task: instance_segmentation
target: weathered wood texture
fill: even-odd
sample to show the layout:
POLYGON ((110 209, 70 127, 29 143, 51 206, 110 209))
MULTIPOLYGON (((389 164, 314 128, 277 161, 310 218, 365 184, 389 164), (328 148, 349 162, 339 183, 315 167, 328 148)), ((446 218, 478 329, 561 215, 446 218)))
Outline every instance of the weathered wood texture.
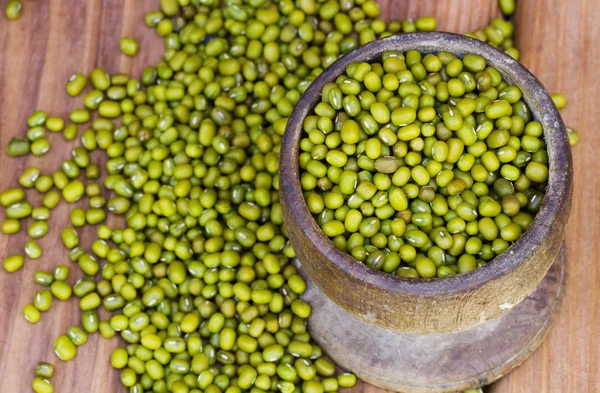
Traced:
MULTIPOLYGON (((562 90, 571 103, 563 112, 566 122, 579 130, 581 141, 574 154, 575 178, 575 193, 571 223, 567 242, 569 255, 567 296, 557 324, 540 350, 519 369, 492 388, 493 393, 590 393, 600 391, 600 343, 597 337, 597 328, 600 324, 600 271, 597 265, 600 247, 596 239, 600 229, 600 187, 596 181, 600 164, 594 150, 600 146, 600 138, 595 128, 600 119, 596 89, 600 84, 600 46, 600 3, 589 0, 520 0, 521 8, 517 19, 520 49, 524 52, 523 61, 551 91, 562 90)), ((80 106, 80 102, 67 96, 63 86, 70 75, 79 71, 87 72, 98 64, 111 72, 128 72, 138 76, 144 65, 157 63, 163 48, 161 40, 143 26, 143 13, 157 8, 158 1, 122 0, 76 0, 25 1, 25 15, 18 21, 10 23, 0 16, 0 145, 4 146, 10 137, 24 134, 26 117, 38 107, 56 115, 66 116, 70 109, 80 106), (140 40, 140 55, 133 59, 123 56, 118 49, 118 39, 124 35, 133 35, 140 40)), ((63 205, 53 211, 50 234, 40 242, 45 253, 39 261, 28 261, 22 270, 12 276, 0 271, 0 392, 29 392, 35 364, 38 360, 52 361, 58 366, 53 382, 59 392, 127 392, 119 383, 119 374, 109 366, 111 350, 119 345, 119 339, 107 341, 95 335, 81 348, 75 362, 61 363, 52 354, 52 340, 72 325, 81 322, 76 301, 56 302, 38 325, 28 325, 21 316, 22 307, 30 302, 37 288, 32 281, 35 270, 50 270, 59 263, 70 263, 58 238, 60 225, 67 220, 68 207, 63 205)), ((480 27, 496 13, 492 0, 381 0, 382 10, 393 17, 436 15, 442 30, 464 32, 480 27)), ((29 165, 43 165, 48 170, 56 170, 73 143, 65 143, 60 135, 49 135, 54 149, 43 158, 12 159, 0 154, 0 189, 16 183, 18 174, 29 165)), ((0 259, 21 248, 26 236, 8 237, 0 234, 0 259)), ((359 383, 354 392, 377 393, 384 391, 359 383)), ((35 202, 40 201, 34 190, 29 198, 35 202)), ((71 284, 80 276, 73 268, 71 284)), ((4 9, 8 0, 0 0, 0 9, 4 9)), ((90 238, 93 230, 87 229, 83 235, 90 238)))
POLYGON ((596 1, 576 0, 527 0, 519 2, 521 7, 516 18, 517 32, 517 45, 523 54, 522 62, 534 72, 549 91, 562 91, 570 103, 561 112, 566 123, 579 131, 580 141, 573 152, 574 170, 574 193, 572 210, 567 239, 567 287, 561 313, 553 329, 540 349, 518 370, 500 382, 492 389, 492 393, 555 392, 600 392, 600 342, 598 335, 600 324, 600 269, 598 265, 600 254, 600 245, 597 240, 600 233, 600 183, 598 179, 600 164, 596 152, 600 145, 600 138, 596 126, 600 120, 600 110, 597 91, 600 81, 599 67, 600 47, 597 42, 600 38, 600 3, 596 1))

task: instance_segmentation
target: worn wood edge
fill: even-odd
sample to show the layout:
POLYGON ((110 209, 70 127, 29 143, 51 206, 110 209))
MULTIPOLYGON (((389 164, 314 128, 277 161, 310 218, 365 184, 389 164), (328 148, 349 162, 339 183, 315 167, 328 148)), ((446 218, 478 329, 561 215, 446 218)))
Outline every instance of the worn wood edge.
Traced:
POLYGON ((445 33, 415 33, 386 38, 364 46, 344 56, 325 71, 311 84, 292 113, 282 144, 280 171, 282 209, 291 240, 297 249, 299 258, 305 261, 308 274, 315 279, 316 284, 341 306, 367 321, 386 328, 411 333, 443 333, 464 330, 498 317, 503 311, 499 306, 506 303, 517 304, 530 294, 545 275, 558 252, 566 231, 572 195, 572 158, 564 126, 556 108, 540 82, 524 67, 502 52, 478 41, 460 35, 445 33), (525 90, 524 98, 537 120, 543 123, 551 161, 549 189, 541 209, 530 228, 507 252, 495 258, 493 262, 468 274, 439 280, 414 280, 398 278, 372 270, 336 248, 322 232, 309 212, 300 190, 297 146, 304 118, 318 101, 322 86, 339 75, 350 62, 372 60, 389 50, 405 50, 416 48, 425 52, 439 51, 452 47, 455 54, 476 53, 482 55, 505 76, 509 82, 525 90), (385 296, 393 300, 391 305, 375 305, 369 298, 385 296), (358 288, 350 293, 342 293, 343 286, 358 288), (401 318, 402 314, 410 314, 411 318, 401 318), (411 317, 419 313, 419 318, 411 317))
MULTIPOLYGON (((309 319, 309 329, 313 338, 321 347, 326 355, 339 366, 347 369, 356 374, 358 378, 369 384, 380 388, 403 393, 453 393, 488 385, 505 376, 523 364, 538 348, 545 340, 552 328, 559 314, 564 298, 564 294, 568 280, 566 271, 567 259, 566 248, 563 244, 559 255, 553 263, 558 264, 560 271, 559 279, 556 284, 557 292, 550 292, 554 301, 547 314, 542 314, 547 316, 543 324, 526 345, 501 365, 486 371, 476 376, 445 384, 413 384, 399 385, 399 382, 392 377, 384 378, 370 370, 357 366, 351 359, 347 357, 340 361, 336 348, 340 348, 341 342, 329 342, 323 339, 322 330, 315 330, 315 324, 311 323, 313 318, 318 317, 319 313, 313 313, 309 319)), ((305 271, 301 268, 300 272, 321 295, 327 297, 314 284, 307 275, 305 271)), ((340 309, 348 318, 356 318, 351 314, 340 309)), ((340 318, 337 322, 344 324, 344 319, 340 318)), ((518 308, 508 312, 519 312, 518 308)), ((460 333, 468 333, 468 330, 460 333)))

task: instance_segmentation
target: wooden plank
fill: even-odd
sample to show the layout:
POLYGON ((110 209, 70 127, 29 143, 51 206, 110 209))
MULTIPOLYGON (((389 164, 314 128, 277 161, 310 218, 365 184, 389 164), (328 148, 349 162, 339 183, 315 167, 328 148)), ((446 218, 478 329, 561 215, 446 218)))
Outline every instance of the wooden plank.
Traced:
MULTIPOLYGON (((600 25, 600 3, 592 0, 522 0, 517 23, 524 63, 535 72, 550 90, 561 90, 569 100, 569 106, 563 111, 566 122, 579 130, 581 141, 574 154, 575 175, 575 196, 568 240, 569 264, 569 285, 562 313, 547 341, 531 359, 492 389, 493 393, 583 393, 600 391, 600 345, 596 335, 600 320, 600 270, 597 265, 600 245, 596 238, 600 230, 600 185, 595 181, 600 168, 595 149, 600 147, 600 138, 595 128, 600 122, 600 108, 596 102, 596 87, 600 85, 600 25)), ((0 16, 0 146, 4 146, 11 136, 24 135, 27 115, 40 107, 55 115, 66 116, 70 109, 81 106, 80 101, 67 97, 63 86, 70 75, 79 71, 88 72, 97 64, 112 72, 123 71, 138 75, 144 65, 158 62, 164 47, 161 40, 142 26, 144 13, 156 8, 157 1, 115 0, 26 1, 24 16, 18 21, 9 23, 0 16), (118 40, 123 35, 133 35, 140 40, 140 54, 132 60, 118 52, 118 40)), ((45 256, 36 262, 28 262, 20 272, 12 275, 0 272, 0 392, 28 392, 35 364, 39 360, 50 360, 58 366, 53 382, 58 391, 101 393, 109 391, 126 392, 119 382, 119 373, 110 367, 110 353, 120 340, 104 340, 95 335, 81 348, 75 361, 62 364, 52 353, 52 339, 80 320, 76 301, 56 302, 38 325, 26 324, 21 315, 22 307, 31 301, 37 287, 31 284, 35 270, 49 270, 58 263, 69 264, 62 246, 57 242, 59 229, 69 213, 66 205, 53 210, 51 235, 41 241, 45 256)), ((393 17, 436 15, 440 30, 466 32, 481 26, 495 15, 494 0, 381 0, 383 10, 393 17)), ((73 143, 65 143, 60 135, 50 135, 54 150, 43 158, 12 159, 0 154, 0 189, 16 183, 18 174, 29 165, 51 164, 48 170, 57 168, 73 143)), ((25 236, 0 236, 0 259, 24 244, 25 236)), ((360 384, 352 391, 374 393, 384 391, 367 385, 360 384)), ((80 274, 73 269, 69 283, 74 283, 80 274)), ((30 198, 35 202, 40 201, 34 190, 30 198)), ((94 231, 88 228, 84 236, 89 237, 94 231)), ((7 0, 0 0, 0 9, 4 8, 7 0)))
MULTIPOLYGON (((164 49, 163 41, 144 25, 144 14, 157 8, 157 2, 129 0, 72 0, 68 1, 26 1, 23 17, 16 22, 8 22, 0 15, 0 144, 3 148, 11 137, 24 134, 26 118, 34 110, 42 108, 51 114, 68 118, 69 110, 82 106, 81 98, 73 99, 63 90, 67 79, 75 72, 89 73, 96 65, 113 72, 124 72, 139 76, 144 66, 158 62, 164 49), (121 54, 119 50, 119 38, 124 35, 134 35, 140 42, 140 54, 132 59, 121 54)), ((58 263, 71 264, 60 241, 60 232, 72 207, 62 204, 53 210, 50 222, 50 234, 40 241, 44 254, 38 261, 28 261, 22 270, 12 275, 0 271, 0 392, 29 392, 36 362, 42 360, 50 361, 56 365, 56 373, 52 380, 57 391, 98 393, 110 391, 119 392, 129 391, 120 384, 120 372, 110 367, 110 357, 113 349, 122 344, 121 339, 104 340, 98 334, 90 335, 87 343, 79 349, 75 361, 64 363, 56 358, 52 348, 53 340, 71 326, 80 323, 81 315, 76 298, 66 302, 54 301, 52 308, 37 325, 30 325, 22 317, 22 307, 31 301, 38 286, 33 283, 34 272, 38 270, 51 271, 58 263)), ((58 169, 60 164, 78 142, 65 142, 61 134, 49 135, 52 151, 42 158, 31 157, 15 159, 0 153, 0 189, 17 184, 18 174, 27 166, 43 166, 48 171, 58 169)), ((0 260, 10 253, 21 251, 26 235, 8 236, 0 234, 0 260)), ((83 243, 89 245, 94 234, 94 228, 86 228, 81 236, 83 243)), ((83 275, 78 269, 71 267, 70 285, 83 275)), ((27 198, 38 203, 41 196, 35 191, 30 191, 27 198)), ((92 155, 98 163, 101 155, 92 155)), ((4 9, 5 1, 0 1, 0 8, 4 9)), ((84 207, 86 202, 79 202, 78 206, 84 207)), ((3 208, 0 218, 4 219, 3 208)))
POLYGON ((600 324, 600 270, 598 266, 600 247, 597 237, 600 232, 600 184, 597 180, 600 164, 596 156, 596 150, 600 145, 600 136, 596 130, 600 115, 600 109, 595 98, 600 81, 599 67, 600 49, 597 43, 600 38, 600 3, 595 1, 575 0, 521 0, 516 18, 517 34, 517 45, 522 53, 522 61, 545 85, 550 92, 561 91, 568 99, 568 106, 561 111, 565 122, 579 131, 580 141, 574 151, 574 197, 567 242, 568 261, 567 265, 568 279, 563 308, 553 329, 544 344, 523 366, 495 385, 492 393, 577 392, 600 392, 600 342, 597 337, 600 324))

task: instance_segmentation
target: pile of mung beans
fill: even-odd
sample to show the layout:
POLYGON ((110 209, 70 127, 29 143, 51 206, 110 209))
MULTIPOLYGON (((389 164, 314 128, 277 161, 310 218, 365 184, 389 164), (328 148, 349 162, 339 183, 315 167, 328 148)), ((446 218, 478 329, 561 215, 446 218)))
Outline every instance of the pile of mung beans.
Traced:
MULTIPOLYGON (((87 199, 88 208, 71 208, 70 223, 60 235, 70 260, 49 272, 37 271, 33 279, 41 288, 22 312, 27 322, 37 323, 55 300, 65 301, 75 296, 82 311, 81 324, 71 327, 54 341, 54 352, 61 361, 72 360, 92 332, 107 338, 120 336, 126 345, 114 351, 110 363, 121 372, 121 382, 132 392, 215 393, 268 392, 299 393, 333 392, 357 383, 354 374, 339 374, 312 341, 305 324, 312 308, 299 297, 307 286, 291 262, 296 255, 287 238, 278 197, 278 151, 286 123, 295 103, 314 78, 341 55, 361 45, 391 34, 435 30, 435 18, 386 22, 378 18, 380 9, 373 0, 260 0, 236 1, 202 0, 160 0, 160 10, 147 14, 144 21, 166 41, 162 62, 146 68, 139 79, 95 68, 89 75, 75 73, 66 84, 67 94, 81 98, 82 106, 63 118, 38 110, 28 118, 26 136, 11 139, 5 148, 8 156, 44 155, 52 148, 45 132, 62 133, 65 139, 82 142, 54 173, 31 166, 22 172, 16 186, 0 192, 0 202, 7 215, 0 228, 5 235, 18 234, 22 224, 32 219, 24 249, 7 257, 2 264, 7 272, 17 272, 26 261, 43 257, 37 240, 48 233, 47 219, 61 200, 72 203, 87 199), (96 227, 96 238, 88 251, 80 244, 80 229, 88 224, 96 227), (107 212, 125 217, 126 227, 117 229, 106 225, 107 212), (89 156, 93 150, 103 150, 108 161, 96 164, 89 156), (26 196, 33 191, 43 194, 41 206, 33 206, 26 196), (98 309, 110 310, 112 317, 102 321, 98 309), (76 265, 82 273, 68 274, 76 265), (81 277, 72 286, 73 276, 81 277)), ((520 57, 512 42, 512 25, 497 18, 488 26, 469 35, 520 57)), ((42 361, 36 367, 32 389, 38 393, 52 393, 53 365, 42 361)), ((122 37, 119 47, 126 56, 135 56, 140 48, 135 37, 122 37)), ((21 0, 10 0, 5 10, 7 19, 18 19, 22 11, 21 0)), ((500 7, 506 15, 514 13, 514 0, 500 0, 500 7)), ((565 97, 556 96, 557 106, 565 97)))
POLYGON ((487 65, 483 57, 469 53, 460 59, 450 53, 424 54, 413 50, 406 53, 388 52, 377 63, 351 63, 337 80, 324 86, 320 101, 304 122, 305 135, 300 144, 301 185, 309 208, 324 232, 336 246, 372 268, 403 277, 440 278, 470 272, 504 252, 528 227, 542 203, 548 179, 548 155, 544 144, 542 125, 533 120, 518 88, 507 84, 496 69, 487 65))

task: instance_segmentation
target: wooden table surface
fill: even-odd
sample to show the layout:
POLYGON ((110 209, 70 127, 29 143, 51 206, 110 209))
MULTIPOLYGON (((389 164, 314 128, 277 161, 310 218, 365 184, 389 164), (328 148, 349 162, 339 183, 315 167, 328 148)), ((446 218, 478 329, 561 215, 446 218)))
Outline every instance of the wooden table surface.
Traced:
MULTIPOLYGON (((600 149, 600 102, 597 98, 600 84, 600 4, 597 0, 522 0, 516 17, 518 46, 522 53, 522 62, 537 75, 550 91, 562 91, 570 103, 562 112, 566 123, 579 131, 580 143, 574 150, 575 191, 567 245, 568 255, 568 284, 561 313, 547 340, 524 365, 494 385, 489 391, 496 393, 600 393, 600 341, 597 336, 600 323, 600 241, 600 184, 597 180, 600 164, 596 149, 600 149)), ((163 50, 162 41, 143 25, 143 14, 157 8, 158 1, 122 0, 77 0, 25 1, 25 13, 19 21, 8 22, 0 16, 0 144, 2 148, 12 136, 25 135, 25 119, 34 109, 41 108, 54 115, 64 116, 81 102, 66 95, 63 85, 71 74, 101 66, 112 72, 127 72, 137 76, 144 65, 157 63, 163 50), (124 56, 118 50, 119 37, 133 34, 140 42, 141 54, 132 59, 124 56)), ((76 300, 55 303, 36 326, 25 322, 21 314, 22 307, 31 301, 37 287, 32 281, 35 270, 50 270, 59 263, 69 263, 59 238, 59 229, 68 217, 68 206, 61 205, 52 212, 50 235, 41 240, 44 256, 37 261, 27 261, 24 268, 12 275, 0 270, 0 392, 29 392, 35 364, 42 359, 58 365, 53 382, 58 392, 125 392, 119 381, 119 373, 110 367, 110 352, 120 344, 118 339, 105 340, 94 334, 79 351, 75 361, 62 363, 52 354, 52 340, 72 325, 81 322, 76 300)), ((483 25, 497 13, 493 0, 381 0, 384 15, 395 17, 434 15, 439 17, 439 30, 466 32, 483 25)), ((19 173, 29 165, 42 165, 46 171, 56 170, 70 150, 60 135, 49 135, 53 150, 43 158, 11 158, 0 154, 0 190, 16 184, 19 173)), ((0 236, 0 259, 22 249, 26 236, 0 236)), ((365 384, 360 384, 352 391, 374 393, 384 392, 365 384)), ((84 246, 94 229, 87 228, 83 234, 84 246)), ((40 201, 34 191, 28 198, 35 203, 40 201)), ((77 279, 79 273, 72 269, 71 284, 77 279)), ((0 0, 1 10, 9 0, 0 0)))

